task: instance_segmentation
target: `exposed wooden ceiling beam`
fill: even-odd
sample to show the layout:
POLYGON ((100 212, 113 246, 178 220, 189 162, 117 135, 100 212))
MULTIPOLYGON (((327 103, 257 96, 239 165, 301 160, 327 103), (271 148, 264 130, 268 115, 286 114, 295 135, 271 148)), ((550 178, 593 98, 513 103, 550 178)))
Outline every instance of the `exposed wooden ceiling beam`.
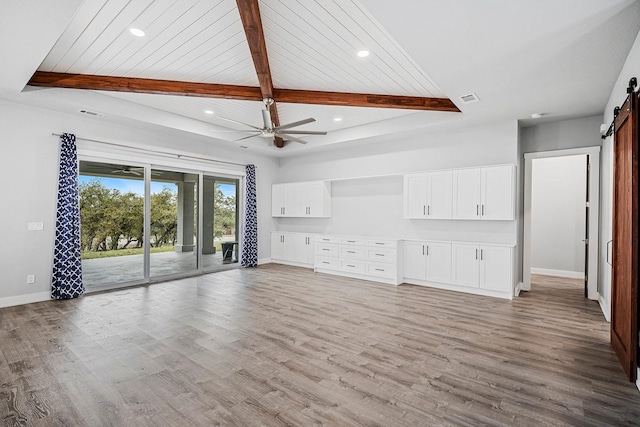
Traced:
MULTIPOLYGON (((148 79, 45 72, 37 71, 27 84, 31 86, 112 91, 204 97, 262 101, 263 97, 261 89, 257 87, 227 85, 148 79)), ((459 112, 458 108, 448 98, 435 98, 332 92, 313 91, 284 89, 274 89, 274 95, 280 102, 383 108, 393 108, 413 110, 425 110, 459 112)))
POLYGON ((452 112, 461 112, 449 98, 437 98, 404 96, 369 94, 334 92, 282 89, 274 89, 274 96, 279 102, 346 106, 403 109, 443 111, 452 112))
POLYGON ((36 71, 27 85, 33 86, 112 91, 191 96, 199 97, 220 98, 261 101, 262 97, 260 89, 256 87, 186 82, 137 78, 103 76, 97 75, 71 74, 36 71))
MULTIPOLYGON (((269 98, 273 99, 273 84, 268 57, 259 7, 258 0, 236 0, 237 5, 244 28, 246 38, 252 57, 263 99, 269 98)), ((279 118, 275 101, 268 106, 273 124, 276 127, 280 125, 279 118)), ((274 142, 277 147, 282 148, 285 142, 279 137, 274 137, 274 142)))

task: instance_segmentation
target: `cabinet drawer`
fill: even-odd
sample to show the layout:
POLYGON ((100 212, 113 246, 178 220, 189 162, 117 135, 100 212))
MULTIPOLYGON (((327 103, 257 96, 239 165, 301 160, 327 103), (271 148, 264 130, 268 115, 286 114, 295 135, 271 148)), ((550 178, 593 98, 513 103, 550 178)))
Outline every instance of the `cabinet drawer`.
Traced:
POLYGON ((372 262, 366 262, 366 270, 365 274, 377 277, 395 279, 397 275, 397 270, 395 265, 391 265, 387 264, 372 262))
POLYGON ((341 239, 339 238, 332 237, 326 236, 318 236, 316 240, 317 242, 322 243, 333 243, 337 244, 340 243, 341 239))
POLYGON ((339 249, 338 251, 339 246, 336 244, 327 243, 321 242, 323 243, 317 242, 315 252, 317 255, 339 257, 339 249))
POLYGON ((356 260, 348 260, 340 259, 340 270, 353 273, 362 274, 365 272, 365 265, 364 261, 356 260))
POLYGON ((320 256, 315 256, 315 268, 318 268, 334 270, 339 270, 339 258, 320 256))
POLYGON ((349 245, 340 245, 339 250, 339 256, 342 258, 347 258, 364 259, 365 255, 365 250, 363 246, 349 245))
POLYGON ((366 251, 366 259, 369 261, 387 263, 396 263, 397 257, 397 250, 393 248, 374 248, 368 247, 366 251))
POLYGON ((363 246, 367 243, 365 239, 351 238, 344 238, 339 241, 343 245, 356 245, 363 246))
POLYGON ((369 246, 379 248, 396 248, 397 246, 397 241, 395 240, 389 240, 382 239, 378 240, 367 240, 367 246, 369 246))

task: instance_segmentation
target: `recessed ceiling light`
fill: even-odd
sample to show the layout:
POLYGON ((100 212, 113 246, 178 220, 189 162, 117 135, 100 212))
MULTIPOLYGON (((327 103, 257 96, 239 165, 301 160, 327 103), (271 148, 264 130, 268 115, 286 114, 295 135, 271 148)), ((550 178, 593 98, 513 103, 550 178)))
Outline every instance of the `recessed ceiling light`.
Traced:
POLYGON ((545 114, 543 113, 533 113, 532 115, 531 113, 531 118, 536 119, 540 118, 545 114))
POLYGON ((213 115, 214 113, 214 111, 212 110, 204 110, 204 113, 209 115, 213 115))
POLYGON ((357 52, 357 56, 363 58, 369 56, 370 52, 367 50, 361 50, 357 52))
POLYGON ((339 122, 343 120, 342 117, 334 117, 333 120, 337 122, 339 122))
POLYGON ((145 36, 145 32, 143 30, 136 28, 130 28, 129 31, 131 34, 137 37, 143 37, 145 36))

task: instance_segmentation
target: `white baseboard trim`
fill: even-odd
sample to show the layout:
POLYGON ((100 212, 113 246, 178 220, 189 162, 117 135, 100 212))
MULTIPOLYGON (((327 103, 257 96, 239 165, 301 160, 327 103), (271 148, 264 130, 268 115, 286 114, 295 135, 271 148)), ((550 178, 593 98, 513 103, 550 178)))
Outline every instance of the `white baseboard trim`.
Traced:
POLYGON ((567 278, 584 279, 585 273, 583 272, 569 271, 538 268, 531 268, 531 274, 536 274, 550 276, 564 277, 567 278))
POLYGON ((258 259, 258 265, 260 265, 267 264, 272 262, 272 260, 273 259, 269 258, 258 259))
POLYGON ((51 300, 51 296, 50 292, 46 291, 47 292, 40 292, 9 297, 0 298, 0 308, 8 307, 26 304, 47 301, 51 300))
POLYGON ((602 312, 607 322, 610 322, 610 309, 609 305, 599 293, 597 300, 600 306, 602 312))

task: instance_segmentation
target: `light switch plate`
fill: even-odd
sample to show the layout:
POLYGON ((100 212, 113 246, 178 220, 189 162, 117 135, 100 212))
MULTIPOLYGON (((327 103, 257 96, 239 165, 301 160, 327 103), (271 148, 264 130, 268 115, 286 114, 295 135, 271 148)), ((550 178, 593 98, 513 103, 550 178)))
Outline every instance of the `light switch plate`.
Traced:
POLYGON ((42 231, 43 229, 43 222, 29 222, 28 225, 28 231, 42 231))

